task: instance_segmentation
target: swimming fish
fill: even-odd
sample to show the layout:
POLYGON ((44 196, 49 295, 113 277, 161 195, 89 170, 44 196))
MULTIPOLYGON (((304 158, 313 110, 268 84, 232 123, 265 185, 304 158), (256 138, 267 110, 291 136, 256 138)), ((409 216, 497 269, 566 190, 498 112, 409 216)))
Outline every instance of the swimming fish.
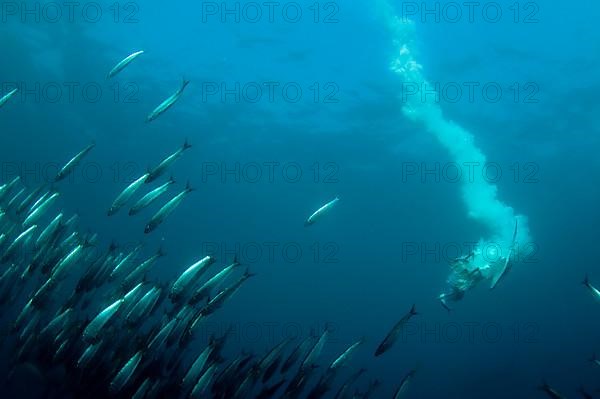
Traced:
POLYGON ((115 200, 110 208, 108 212, 108 216, 111 216, 115 214, 130 200, 133 195, 143 184, 145 180, 150 174, 146 173, 139 178, 128 185, 119 195, 115 200))
POLYGON ((107 78, 108 79, 112 78, 120 72, 126 67, 135 59, 139 56, 145 52, 143 51, 138 51, 131 54, 122 60, 108 73, 107 78))
POLYGON ((150 183, 158 178, 182 155, 184 151, 192 147, 186 140, 182 146, 176 151, 172 154, 165 158, 158 166, 154 168, 149 170, 149 175, 145 182, 150 183))
POLYGON ((5 95, 1 98, 0 99, 0 107, 2 107, 10 98, 14 96, 14 94, 19 90, 16 88, 14 89, 5 95))
POLYGON ((309 226, 313 224, 324 214, 328 211, 340 200, 337 196, 336 198, 321 207, 311 215, 307 219, 304 224, 305 226, 309 226))
POLYGON ((159 225, 163 223, 166 218, 176 209, 187 195, 193 191, 192 187, 188 183, 185 189, 170 200, 155 214, 147 224, 145 228, 146 235, 156 229, 159 225))
POLYGON ((78 165, 82 158, 87 154, 95 147, 95 143, 92 143, 82 150, 77 154, 69 161, 65 164, 57 174, 54 179, 55 182, 62 180, 66 177, 73 172, 74 168, 78 165))
POLYGON ((147 117, 146 122, 150 122, 156 119, 174 105, 179 99, 183 93, 185 88, 190 82, 184 79, 179 89, 172 95, 165 100, 152 111, 147 117))
POLYGON ((162 194, 166 192, 171 185, 175 183, 172 177, 170 180, 146 194, 133 205, 129 211, 129 215, 132 216, 138 213, 147 207, 159 198, 162 194))
POLYGON ((415 309, 415 305, 413 305, 408 313, 399 320, 390 331, 381 343, 376 350, 375 355, 376 357, 381 355, 390 349, 396 341, 400 332, 409 320, 414 316, 418 314, 415 309))

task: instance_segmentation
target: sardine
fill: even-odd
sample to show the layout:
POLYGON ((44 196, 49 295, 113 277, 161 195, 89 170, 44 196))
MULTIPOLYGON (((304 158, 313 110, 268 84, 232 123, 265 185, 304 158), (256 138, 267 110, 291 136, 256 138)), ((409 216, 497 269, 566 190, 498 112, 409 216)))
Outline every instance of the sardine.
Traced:
POLYGON ((147 117, 146 122, 150 122, 156 119, 174 105, 179 99, 183 93, 184 90, 189 83, 190 82, 184 79, 179 89, 172 95, 155 108, 147 117))
POLYGON ((315 223, 320 217, 327 212, 340 200, 337 196, 336 198, 321 207, 311 215, 307 219, 304 224, 305 226, 309 226, 315 223))
POLYGON ((108 79, 109 79, 115 76, 131 63, 131 62, 139 56, 145 52, 143 51, 138 51, 131 54, 125 58, 115 65, 115 67, 108 73, 107 78, 108 79))

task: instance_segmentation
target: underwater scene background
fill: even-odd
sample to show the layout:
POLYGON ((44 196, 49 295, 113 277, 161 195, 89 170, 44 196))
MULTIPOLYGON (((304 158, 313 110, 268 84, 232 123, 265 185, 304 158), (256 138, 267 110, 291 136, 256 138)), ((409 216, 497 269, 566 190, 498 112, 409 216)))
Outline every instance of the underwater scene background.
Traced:
POLYGON ((0 9, 0 121, 2 140, 0 147, 0 270, 2 398, 138 397, 354 397, 477 398, 600 397, 599 332, 600 272, 596 256, 600 190, 600 124, 593 118, 600 113, 600 31, 595 27, 600 10, 595 2, 298 2, 146 2, 2 2, 0 9), (196 303, 188 303, 192 293, 235 260, 241 263, 196 303), (127 212, 144 195, 171 178, 175 181, 156 201, 132 217, 127 212), (197 274, 193 269, 182 295, 173 295, 174 284, 190 266, 207 255, 214 262, 197 274), (133 323, 126 316, 154 286, 161 298, 133 323), (121 307, 91 339, 86 327, 114 302, 121 307), (175 152, 176 156, 156 181, 129 186, 175 152), (145 226, 180 193, 185 194, 155 230, 145 233, 145 226), (213 351, 192 381, 181 382, 207 347, 213 351), (130 271, 159 252, 163 253, 149 269, 125 282, 130 271), (127 186, 133 193, 113 216, 106 213, 127 186), (63 179, 55 179, 61 168, 88 146, 63 179), (46 242, 40 235, 60 213, 64 215, 46 242), (143 50, 112 77, 106 76, 121 60, 143 50), (289 371, 280 369, 297 347, 301 351, 289 371), (154 119, 147 116, 171 98, 176 101, 154 119), (82 364, 81 355, 95 344, 97 350, 82 364), (386 336, 392 344, 375 357, 386 336), (338 364, 333 362, 357 341, 356 345, 338 364), (128 272, 109 273, 120 264, 128 272))

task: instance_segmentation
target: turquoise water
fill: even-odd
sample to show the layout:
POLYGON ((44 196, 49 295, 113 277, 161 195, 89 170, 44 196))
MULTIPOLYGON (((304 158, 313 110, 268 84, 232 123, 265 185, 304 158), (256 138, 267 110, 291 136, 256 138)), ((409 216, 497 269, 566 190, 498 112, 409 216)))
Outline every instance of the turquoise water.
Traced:
MULTIPOLYGON (((117 242, 124 253, 142 243, 141 259, 161 249, 166 253, 146 277, 150 285, 171 282, 200 257, 213 254, 220 269, 237 256, 243 267, 257 274, 200 327, 185 365, 201 352, 212 332, 218 335, 235 326, 222 355, 229 361, 243 350, 261 355, 290 335, 302 338, 331 329, 318 364, 320 374, 337 355, 362 336, 366 339, 328 393, 332 398, 346 377, 362 366, 368 370, 352 389, 364 392, 373 379, 382 383, 371 397, 390 397, 410 369, 418 369, 405 397, 543 397, 537 388, 543 380, 567 397, 575 397, 581 384, 592 394, 598 387, 598 368, 587 360, 598 348, 598 303, 580 282, 588 273, 592 284, 600 285, 594 252, 598 211, 598 124, 594 119, 599 103, 597 6, 590 3, 486 2, 472 11, 461 3, 299 3, 279 3, 270 10, 264 3, 206 2, 171 5, 153 2, 82 3, 71 11, 62 3, 3 3, 0 18, 2 52, 0 97, 16 86, 20 90, 0 108, 2 172, 0 186, 19 175, 29 190, 41 185, 61 192, 44 225, 61 210, 67 216, 79 214, 78 231, 98 233, 98 249, 117 242), (528 221, 529 237, 525 245, 534 251, 518 258, 499 286, 490 292, 488 280, 481 281, 447 312, 437 298, 447 287, 451 258, 468 254, 481 238, 494 240, 495 230, 471 213, 473 203, 487 209, 488 203, 465 194, 470 172, 497 188, 496 198, 528 221), (108 209, 124 188, 187 141, 192 145, 151 188, 173 177, 176 185, 141 215, 127 216, 129 205, 109 218, 108 209), (405 110, 416 105, 440 110, 444 118, 467 131, 488 162, 468 168, 469 154, 457 161, 455 139, 447 146, 425 118, 410 118, 405 110), (392 15, 414 23, 410 49, 428 86, 390 69, 407 37, 389 28, 392 15), (145 225, 167 200, 183 190, 187 182, 195 189, 154 233, 144 234, 145 225), (374 358, 375 348, 414 303, 420 315, 413 317, 389 352, 374 358), (66 180, 51 182, 58 169, 91 142, 96 145, 66 180), (149 113, 181 86, 182 79, 191 81, 175 105, 152 122, 144 122, 149 113), (337 196, 341 200, 313 226, 303 224, 314 211, 337 196), (121 60, 138 49, 145 52, 110 80, 105 76, 121 60)), ((72 381, 30 360, 40 373, 40 386, 61 386, 58 395, 73 395, 72 381)), ((6 329, 23 308, 30 293, 26 290, 4 307, 6 329)), ((72 292, 67 283, 45 315, 50 318, 72 292)), ((15 369, 10 336, 3 347, 4 369, 15 369)), ((110 303, 101 295, 94 297, 89 314, 97 313, 110 303)), ((8 380, 6 392, 15 395, 22 387, 8 380)), ((145 185, 135 195, 136 200, 150 189, 145 185)), ((135 330, 120 336, 135 341, 135 330)))

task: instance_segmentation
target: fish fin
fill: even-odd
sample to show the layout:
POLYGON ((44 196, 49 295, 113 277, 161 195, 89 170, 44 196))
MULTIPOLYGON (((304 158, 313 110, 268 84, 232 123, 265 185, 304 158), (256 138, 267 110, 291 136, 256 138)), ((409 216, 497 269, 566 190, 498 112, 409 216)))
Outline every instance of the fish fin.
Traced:
POLYGON ((187 181, 185 190, 189 192, 194 191, 195 189, 191 187, 190 183, 191 182, 187 181))
POLYGON ((416 306, 417 305, 413 304, 410 310, 410 314, 414 316, 414 315, 418 315, 419 314, 416 310, 416 306))
POLYGON ((441 305, 446 309, 449 314, 452 310, 453 309, 449 307, 447 303, 443 297, 441 297, 440 300, 441 305))
POLYGON ((176 182, 176 181, 173 176, 170 176, 169 181, 171 184, 175 184, 176 182))
POLYGON ((190 145, 187 138, 186 138, 184 143, 183 146, 183 150, 185 150, 190 148, 192 147, 191 143, 190 145))

